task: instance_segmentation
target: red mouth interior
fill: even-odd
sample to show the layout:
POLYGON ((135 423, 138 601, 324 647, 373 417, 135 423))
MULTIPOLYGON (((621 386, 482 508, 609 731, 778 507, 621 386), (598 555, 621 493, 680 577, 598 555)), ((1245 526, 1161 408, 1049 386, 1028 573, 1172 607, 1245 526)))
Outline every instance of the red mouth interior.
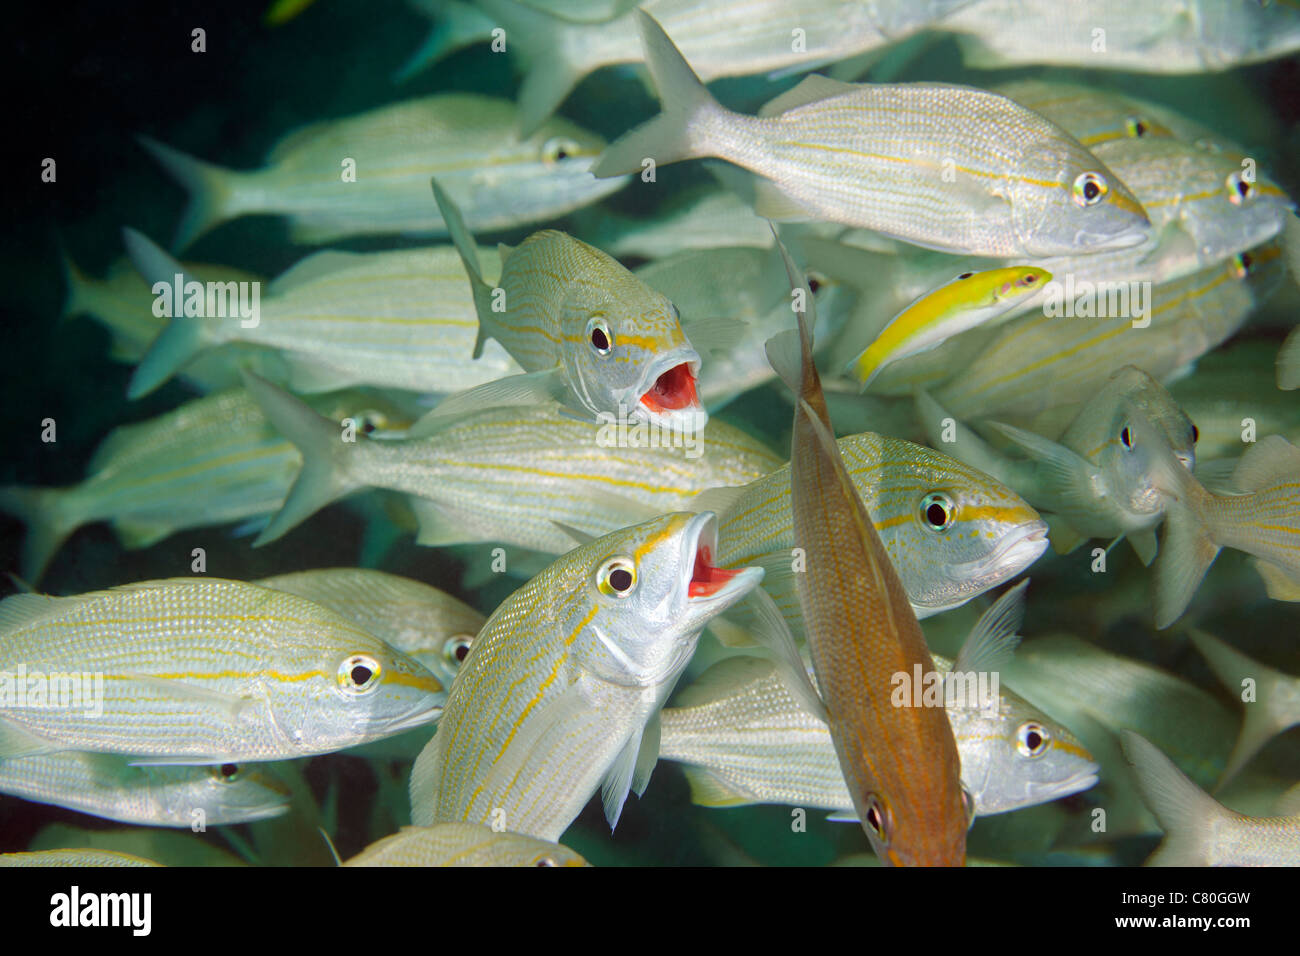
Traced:
POLYGON ((711 556, 708 548, 702 546, 697 549, 692 577, 688 589, 688 596, 693 598, 713 595, 724 585, 739 574, 740 570, 728 570, 712 566, 710 562, 711 556))
POLYGON ((641 397, 641 402, 653 411, 674 410, 686 408, 698 405, 695 379, 688 364, 682 363, 670 369, 659 377, 649 391, 641 397))

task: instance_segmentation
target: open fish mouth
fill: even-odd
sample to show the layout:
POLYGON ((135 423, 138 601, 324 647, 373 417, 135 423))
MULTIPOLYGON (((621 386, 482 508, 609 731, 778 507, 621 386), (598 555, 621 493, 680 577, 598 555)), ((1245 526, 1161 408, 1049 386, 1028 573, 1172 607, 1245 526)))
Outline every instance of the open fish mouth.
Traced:
POLYGON ((998 574, 1007 577, 1013 576, 1026 568, 1041 556, 1048 547, 1048 525, 1041 520, 1005 534, 991 553, 985 557, 953 567, 954 578, 970 580, 985 578, 990 574, 998 574))
POLYGON ((652 420, 667 423, 680 423, 699 429, 708 420, 699 397, 698 388, 699 359, 669 361, 668 367, 660 366, 652 368, 648 386, 643 382, 638 401, 640 406, 652 420))
POLYGON ((717 517, 711 512, 704 512, 691 519, 691 527, 687 534, 687 554, 683 556, 690 563, 691 571, 687 585, 688 601, 729 606, 745 594, 762 579, 762 568, 748 567, 731 570, 715 566, 711 560, 717 549, 717 517))

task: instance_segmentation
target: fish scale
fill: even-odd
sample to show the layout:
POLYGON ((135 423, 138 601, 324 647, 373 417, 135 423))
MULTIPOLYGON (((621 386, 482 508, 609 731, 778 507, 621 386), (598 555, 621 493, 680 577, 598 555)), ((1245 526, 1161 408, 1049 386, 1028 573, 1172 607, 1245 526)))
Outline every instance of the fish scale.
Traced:
POLYGON ((25 737, 34 737, 31 753, 64 749, 94 750, 201 763, 278 759, 331 751, 376 739, 435 719, 445 690, 427 670, 331 611, 295 596, 235 581, 178 579, 131 585, 69 598, 17 595, 0 604, 0 655, 5 669, 103 676, 102 716, 78 707, 7 709, 0 732, 16 731, 20 742, 8 752, 21 755, 25 737), (339 671, 352 656, 361 654, 378 675, 368 692, 346 694, 339 671))
MULTIPOLYGON (((663 710, 661 756, 707 772, 687 771, 698 801, 723 807, 748 803, 776 803, 841 811, 854 807, 825 722, 806 711, 767 661, 755 662, 747 675, 713 692, 681 694, 677 705, 663 710)), ((1095 783, 1096 764, 1073 736, 1012 693, 1003 688, 996 715, 954 705, 945 708, 961 758, 963 782, 974 799, 977 816, 1005 812, 1060 797, 1095 783), (1014 763, 1020 726, 1033 723, 1056 751, 1052 759, 1023 756, 1014 763)), ((936 667, 945 673, 952 670, 952 660, 932 654, 936 667)))
POLYGON ((814 75, 765 106, 757 118, 731 113, 714 100, 660 26, 645 11, 637 11, 649 65, 664 105, 664 114, 621 138, 607 149, 593 170, 598 177, 638 170, 646 156, 661 165, 689 158, 712 156, 727 160, 764 177, 757 185, 757 212, 775 219, 814 219, 870 228, 921 246, 969 254, 1006 256, 1066 254, 1136 246, 1148 238, 1151 226, 1137 200, 1118 177, 1058 126, 1006 97, 971 87, 931 84, 848 84, 814 75), (1075 200, 1076 183, 1089 173, 1107 188, 1087 204, 1075 200))
MULTIPOLYGON (((993 478, 946 455, 903 440, 865 433, 840 439, 838 445, 852 483, 868 512, 919 616, 925 616, 958 605, 1016 575, 1036 559, 1046 547, 1045 522, 1019 495, 993 478), (956 508, 953 525, 940 535, 923 525, 919 507, 927 494, 938 491, 950 496, 956 508)), ((741 490, 722 513, 718 563, 728 567, 755 563, 782 558, 789 564, 795 542, 790 493, 790 468, 786 465, 741 490)), ((794 575, 769 575, 763 584, 797 632, 801 628, 794 575)))
POLYGON ((714 515, 665 515, 592 541, 563 555, 504 602, 482 627, 455 681, 437 733, 417 760, 411 776, 412 822, 420 826, 442 821, 489 823, 542 839, 557 840, 603 780, 606 784, 606 815, 614 825, 630 786, 645 724, 656 714, 691 656, 705 622, 756 586, 763 573, 755 568, 726 576, 720 588, 697 595, 694 589, 701 558, 706 564, 714 515), (623 597, 601 593, 594 579, 613 557, 634 568, 633 589, 623 597))
POLYGON ((392 866, 589 866, 579 854, 561 845, 474 824, 444 823, 428 827, 404 827, 400 832, 377 841, 342 865, 355 867, 392 866))

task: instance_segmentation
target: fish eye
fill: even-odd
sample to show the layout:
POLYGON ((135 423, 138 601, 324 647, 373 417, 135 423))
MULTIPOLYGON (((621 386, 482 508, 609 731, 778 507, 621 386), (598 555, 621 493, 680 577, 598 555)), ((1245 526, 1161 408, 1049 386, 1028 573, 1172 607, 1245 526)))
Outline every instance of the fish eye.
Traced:
POLYGON ((227 763, 214 768, 214 777, 219 781, 225 783, 236 782, 240 776, 240 767, 233 763, 227 763))
POLYGON ((611 331, 608 324, 603 317, 596 316, 590 319, 587 326, 587 335, 593 348, 598 354, 603 356, 609 354, 613 347, 611 331))
POLYGON ((940 493, 931 493, 922 500, 920 508, 921 517, 928 527, 937 532, 945 531, 952 525, 955 515, 953 503, 947 495, 940 493))
POLYGON ((368 655, 358 654, 345 659, 339 666, 338 681, 344 689, 360 693, 369 692, 378 686, 381 672, 381 666, 378 661, 368 655))
POLYGON ((1024 284, 1029 285, 1035 284, 1038 279, 1038 275, 1035 273, 1030 273, 1025 275, 1022 280, 1024 284))
POLYGON ((601 565, 596 574, 597 589, 604 595, 619 598, 626 597, 634 591, 636 584, 636 567, 632 557, 618 556, 608 560, 601 565))
POLYGON ((1045 728, 1034 722, 1028 722, 1019 727, 1017 735, 1017 748, 1021 754, 1030 757, 1037 757, 1046 751, 1051 739, 1050 735, 1045 728))
POLYGON ((1140 138, 1148 132, 1148 127, 1142 120, 1136 117, 1129 117, 1125 123, 1126 132, 1129 138, 1140 138))
POLYGON ((957 280, 963 280, 971 278, 973 276, 973 272, 965 272, 957 276, 957 280))
POLYGON ((1240 279, 1246 277, 1253 272, 1254 259, 1248 252, 1244 252, 1233 257, 1233 266, 1235 276, 1240 279))
POLYGON ((1086 172, 1079 175, 1075 180, 1073 186, 1073 196, 1076 203, 1081 206, 1090 206, 1095 204, 1103 198, 1108 192, 1108 186, 1104 177, 1094 172, 1086 172))
POLYGON ((823 277, 816 273, 810 272, 805 276, 808 289, 811 294, 816 295, 822 286, 824 281, 823 277))
POLYGON ((1120 432, 1120 440, 1124 447, 1130 449, 1134 447, 1134 442, 1132 432, 1129 426, 1125 425, 1120 432))
POLYGON ((892 827, 888 809, 880 798, 874 794, 869 794, 867 800, 867 805, 863 820, 880 841, 889 844, 892 827))
POLYGON ((1229 201, 1234 205, 1241 206, 1247 203, 1254 198, 1255 192, 1254 186, 1244 175, 1242 170, 1237 170, 1228 175, 1225 182, 1227 188, 1229 201))
POLYGON ((382 412, 374 411, 367 411, 360 413, 356 418, 362 432, 367 435, 372 433, 378 429, 385 428, 388 423, 387 417, 382 412))
POLYGON ((546 856, 540 858, 535 862, 535 866, 540 867, 555 867, 559 865, 552 857, 546 856))
POLYGON ((458 634, 448 638, 444 645, 443 651, 444 659, 453 666, 457 666, 465 660, 469 652, 473 638, 470 634, 458 634))
POLYGON ((545 141, 542 147, 541 154, 543 161, 549 164, 564 160, 577 154, 579 150, 578 144, 572 140, 564 137, 554 137, 545 141))

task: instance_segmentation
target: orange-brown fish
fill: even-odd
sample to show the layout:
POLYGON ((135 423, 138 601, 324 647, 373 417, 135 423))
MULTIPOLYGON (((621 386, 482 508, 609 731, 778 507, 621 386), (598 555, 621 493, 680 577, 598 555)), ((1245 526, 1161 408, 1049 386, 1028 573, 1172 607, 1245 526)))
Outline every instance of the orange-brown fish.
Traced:
POLYGON ((893 705, 900 673, 906 682, 936 670, 919 625, 900 580, 839 456, 812 351, 811 331, 816 315, 805 321, 798 299, 810 304, 811 297, 782 248, 795 292, 798 331, 789 330, 767 343, 771 363, 796 393, 791 456, 795 543, 804 550, 805 572, 795 575, 813 666, 826 706, 829 728, 855 809, 881 861, 896 865, 964 865, 968 812, 960 778, 960 762, 952 729, 942 706, 893 705))

